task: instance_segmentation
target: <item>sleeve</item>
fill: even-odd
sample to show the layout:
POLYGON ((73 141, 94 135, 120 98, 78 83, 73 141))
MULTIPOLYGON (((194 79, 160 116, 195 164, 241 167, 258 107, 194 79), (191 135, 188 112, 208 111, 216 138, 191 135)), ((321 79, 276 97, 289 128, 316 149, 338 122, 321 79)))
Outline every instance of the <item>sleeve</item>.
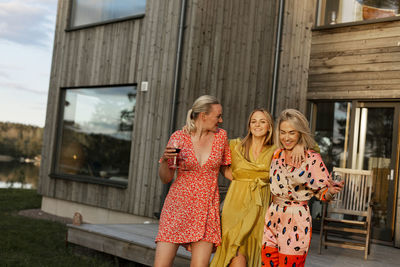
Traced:
MULTIPOLYGON (((167 147, 171 147, 173 146, 172 143, 178 141, 176 142, 183 143, 182 135, 182 131, 175 131, 171 136, 166 146, 167 147)), ((173 159, 167 159, 168 167, 171 167, 173 164, 173 159)), ((159 161, 160 164, 162 161, 162 155, 159 161)), ((163 149, 162 151, 164 151, 163 149)))
POLYGON ((279 158, 281 155, 281 153, 283 149, 278 148, 274 151, 272 159, 273 160, 279 159, 279 158))
POLYGON ((330 187, 330 175, 319 153, 314 152, 310 152, 310 171, 311 177, 310 181, 309 186, 314 193, 317 198, 323 201, 326 201, 325 196, 325 195, 328 190, 329 185, 330 187))
POLYGON ((237 146, 240 145, 241 141, 241 139, 239 138, 235 138, 237 139, 230 139, 229 142, 229 146, 232 154, 232 150, 233 152, 236 148, 237 150, 237 146))
POLYGON ((220 165, 230 165, 231 163, 231 152, 230 147, 227 136, 226 131, 222 130, 221 129, 222 134, 223 148, 223 152, 220 165))

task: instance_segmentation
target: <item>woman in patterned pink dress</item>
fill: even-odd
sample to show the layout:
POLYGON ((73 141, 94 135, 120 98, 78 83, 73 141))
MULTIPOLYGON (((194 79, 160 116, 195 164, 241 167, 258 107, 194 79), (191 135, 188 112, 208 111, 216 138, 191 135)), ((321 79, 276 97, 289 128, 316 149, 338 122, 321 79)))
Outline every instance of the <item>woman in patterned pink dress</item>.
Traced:
POLYGON ((309 148, 315 147, 315 142, 311 136, 307 120, 303 114, 293 108, 282 111, 278 120, 275 138, 275 142, 280 148, 274 152, 270 172, 270 186, 273 197, 273 201, 266 213, 262 249, 262 260, 263 266, 288 266, 299 267, 304 266, 311 239, 311 217, 307 201, 314 196, 325 201, 331 200, 335 194, 339 192, 343 186, 343 182, 339 183, 333 182, 319 154, 309 148), (295 167, 291 159, 293 148, 298 144, 305 145, 305 160, 300 167, 295 167))
POLYGON ((218 174, 221 167, 230 165, 231 157, 226 132, 218 127, 222 120, 222 107, 216 98, 211 96, 201 96, 194 103, 187 116, 187 122, 184 128, 172 134, 160 162, 159 175, 163 183, 169 183, 174 178, 175 170, 172 166, 174 157, 178 156, 177 178, 172 184, 163 207, 159 224, 159 230, 156 239, 157 245, 154 266, 172 266, 179 245, 190 246, 192 254, 191 266, 208 266, 213 248, 219 245, 221 241, 219 206, 218 174), (180 152, 176 153, 174 147, 180 147, 180 152))

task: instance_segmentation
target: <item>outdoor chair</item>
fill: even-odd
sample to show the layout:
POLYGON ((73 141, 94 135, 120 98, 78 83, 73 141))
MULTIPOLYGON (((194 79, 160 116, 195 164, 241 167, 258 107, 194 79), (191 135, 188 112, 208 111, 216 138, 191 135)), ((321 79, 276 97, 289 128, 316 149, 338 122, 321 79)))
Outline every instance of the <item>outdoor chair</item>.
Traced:
POLYGON ((329 246, 360 250, 365 250, 364 259, 367 259, 369 252, 372 210, 371 203, 373 171, 358 170, 333 167, 333 173, 339 176, 345 181, 343 190, 331 202, 323 204, 323 208, 321 222, 319 249, 319 254, 321 254, 321 247, 325 245, 325 250, 329 246), (354 238, 361 236, 361 242, 359 238, 354 238))

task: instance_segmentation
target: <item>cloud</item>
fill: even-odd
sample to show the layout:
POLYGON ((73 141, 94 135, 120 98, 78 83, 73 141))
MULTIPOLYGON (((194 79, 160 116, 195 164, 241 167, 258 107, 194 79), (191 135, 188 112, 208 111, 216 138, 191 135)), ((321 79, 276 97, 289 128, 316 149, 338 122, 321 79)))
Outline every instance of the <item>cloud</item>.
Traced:
POLYGON ((0 82, 0 93, 1 91, 1 90, 6 88, 7 89, 15 90, 32 93, 40 95, 46 95, 47 97, 47 89, 46 91, 35 89, 29 88, 20 84, 16 83, 14 83, 0 82))
POLYGON ((0 39, 24 45, 29 45, 43 47, 47 47, 54 33, 54 29, 56 10, 56 6, 57 0, 10 0, 12 1, 0 2, 0 39))
POLYGON ((9 74, 5 71, 0 70, 0 77, 5 78, 9 79, 7 78, 9 78, 9 74))

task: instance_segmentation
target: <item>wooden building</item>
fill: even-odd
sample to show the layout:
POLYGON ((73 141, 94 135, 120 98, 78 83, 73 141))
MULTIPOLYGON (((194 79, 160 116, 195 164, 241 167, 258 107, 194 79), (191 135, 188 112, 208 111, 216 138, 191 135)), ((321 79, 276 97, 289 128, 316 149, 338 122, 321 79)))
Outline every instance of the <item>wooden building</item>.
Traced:
MULTIPOLYGON (((42 210, 69 218, 76 212, 81 212, 84 221, 91 223, 128 223, 154 221, 161 208, 165 189, 158 177, 158 160, 171 132, 182 127, 188 110, 194 99, 203 94, 215 95, 222 103, 224 110, 224 126, 231 138, 244 135, 248 115, 255 107, 264 107, 276 114, 285 108, 297 108, 309 114, 324 157, 330 165, 377 168, 376 186, 381 192, 375 197, 380 206, 376 209, 377 237, 400 246, 400 219, 395 215, 400 209, 398 204, 399 128, 399 55, 400 29, 398 17, 320 26, 315 21, 322 21, 321 10, 332 8, 325 1, 309 0, 305 1, 177 0, 137 0, 133 6, 126 1, 99 1, 59 0, 39 188, 43 197, 42 210), (391 149, 376 155, 371 152, 360 151, 360 129, 371 131, 362 121, 378 120, 383 122, 391 119, 391 135, 386 136, 385 142, 390 141, 391 149), (390 200, 384 198, 387 191, 392 195, 390 200), (372 117, 368 117, 367 109, 371 109, 372 117), (337 129, 344 122, 345 128, 337 129)), ((318 205, 314 204, 314 215, 318 219, 318 205)), ((221 178, 221 187, 228 183, 221 178)), ((386 129, 376 124, 376 129, 386 129)))

